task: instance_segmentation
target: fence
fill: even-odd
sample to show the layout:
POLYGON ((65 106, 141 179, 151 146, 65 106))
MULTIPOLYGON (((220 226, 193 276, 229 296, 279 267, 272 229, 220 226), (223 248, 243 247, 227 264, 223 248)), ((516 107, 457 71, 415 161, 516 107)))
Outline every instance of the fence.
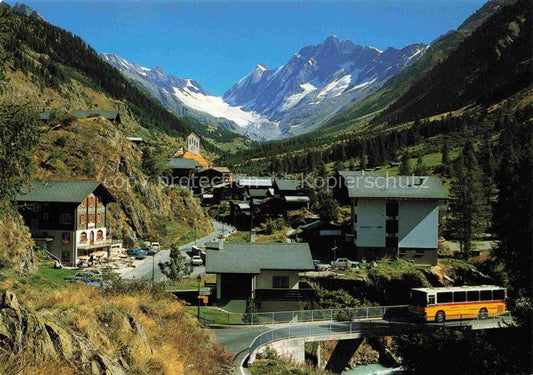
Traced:
POLYGON ((341 321, 372 318, 382 318, 388 310, 406 306, 376 306, 370 307, 339 309, 306 310, 279 312, 253 313, 246 313, 242 314, 230 313, 203 308, 200 314, 200 320, 210 324, 239 325, 257 325, 285 323, 294 323, 324 321, 341 321))
POLYGON ((390 336, 413 333, 424 333, 442 327, 469 327, 473 329, 482 329, 499 328, 507 326, 512 323, 512 317, 509 312, 501 313, 479 314, 478 319, 463 319, 461 315, 455 316, 449 316, 448 320, 441 323, 411 323, 389 322, 363 321, 341 322, 332 322, 320 324, 291 325, 284 327, 271 330, 261 334, 256 337, 249 347, 250 356, 260 347, 275 341, 294 338, 299 338, 315 336, 351 335, 358 334, 362 336, 390 336))

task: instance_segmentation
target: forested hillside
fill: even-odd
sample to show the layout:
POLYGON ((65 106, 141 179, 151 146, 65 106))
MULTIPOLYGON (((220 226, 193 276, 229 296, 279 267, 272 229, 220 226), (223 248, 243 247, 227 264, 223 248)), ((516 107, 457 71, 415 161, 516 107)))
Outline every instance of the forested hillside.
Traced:
POLYGON ((490 0, 471 16, 467 18, 457 30, 450 31, 431 43, 430 47, 423 57, 407 69, 389 81, 379 90, 358 103, 348 110, 334 118, 323 126, 321 130, 332 129, 342 130, 343 128, 355 126, 361 117, 375 113, 385 108, 396 100, 409 89, 410 85, 415 82, 437 64, 441 62, 453 51, 460 45, 462 41, 472 33, 485 19, 499 10, 501 6, 511 2, 507 0, 490 0))
POLYGON ((383 112, 372 120, 375 125, 385 121, 395 124, 426 117, 430 115, 456 110, 468 105, 478 104, 489 106, 531 85, 531 47, 533 43, 532 34, 532 6, 530 1, 522 0, 502 7, 497 13, 491 16, 457 47, 449 56, 411 86, 408 91, 383 112))
MULTIPOLYGON (((193 130, 202 136, 219 141, 231 141, 236 135, 224 129, 209 128, 195 120, 178 118, 140 88, 128 80, 117 70, 102 60, 95 51, 80 38, 67 31, 35 18, 15 13, 7 6, 0 6, 0 53, 2 66, 14 70, 19 70, 31 75, 33 80, 43 88, 58 90, 63 85, 69 85, 74 78, 84 84, 113 98, 125 102, 135 118, 145 127, 162 131, 175 136, 185 136, 193 130)), ((204 147, 217 151, 216 147, 204 141, 204 147)))

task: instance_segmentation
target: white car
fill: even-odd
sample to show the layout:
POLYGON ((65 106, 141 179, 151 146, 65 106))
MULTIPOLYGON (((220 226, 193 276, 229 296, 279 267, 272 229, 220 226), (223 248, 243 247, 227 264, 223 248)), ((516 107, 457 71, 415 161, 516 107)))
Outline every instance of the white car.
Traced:
POLYGON ((193 255, 190 261, 193 266, 199 266, 203 265, 203 261, 201 257, 202 256, 197 255, 193 255))
POLYGON ((351 266, 351 261, 346 258, 339 258, 336 260, 331 262, 332 267, 335 268, 347 268, 351 266))

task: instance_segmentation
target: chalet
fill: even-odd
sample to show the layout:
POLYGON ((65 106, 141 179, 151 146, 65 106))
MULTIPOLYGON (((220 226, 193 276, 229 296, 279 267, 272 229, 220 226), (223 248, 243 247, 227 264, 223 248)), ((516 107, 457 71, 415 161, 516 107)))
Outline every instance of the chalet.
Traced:
POLYGON ((188 185, 193 176, 195 172, 201 170, 201 165, 197 161, 188 159, 177 158, 173 158, 167 161, 167 166, 171 171, 173 179, 174 184, 184 185, 188 185))
POLYGON ((276 197, 282 201, 282 204, 285 210, 291 210, 296 209, 305 208, 309 209, 310 199, 307 195, 303 183, 299 180, 281 179, 275 178, 273 184, 273 193, 276 197))
POLYGON ((440 180, 434 177, 396 176, 384 177, 362 171, 342 171, 337 174, 338 185, 334 192, 335 196, 342 202, 348 202, 351 207, 351 224, 347 239, 355 245, 357 258, 370 260, 387 256, 414 261, 416 264, 428 266, 437 264, 439 209, 440 202, 447 200, 448 196, 440 180))
POLYGON ((316 297, 316 291, 307 284, 299 281, 299 273, 314 270, 314 266, 308 245, 304 243, 281 244, 277 243, 264 244, 254 243, 230 243, 218 242, 206 246, 206 273, 216 274, 216 296, 219 306, 230 302, 241 301, 243 305, 258 311, 277 311, 298 310, 311 306, 316 297))
POLYGON ((65 265, 76 266, 79 256, 87 256, 96 251, 107 249, 112 242, 108 240, 107 219, 107 205, 115 200, 104 185, 95 181, 32 181, 31 188, 21 192, 16 198, 19 209, 36 243, 59 259, 65 265))

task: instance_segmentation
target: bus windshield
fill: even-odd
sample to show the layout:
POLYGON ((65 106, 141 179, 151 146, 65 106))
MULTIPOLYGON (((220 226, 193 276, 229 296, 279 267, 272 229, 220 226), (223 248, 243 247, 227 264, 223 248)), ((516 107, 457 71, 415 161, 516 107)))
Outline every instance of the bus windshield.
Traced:
POLYGON ((427 293, 422 291, 412 290, 411 295, 411 301, 412 305, 417 306, 426 307, 427 305, 427 293))

